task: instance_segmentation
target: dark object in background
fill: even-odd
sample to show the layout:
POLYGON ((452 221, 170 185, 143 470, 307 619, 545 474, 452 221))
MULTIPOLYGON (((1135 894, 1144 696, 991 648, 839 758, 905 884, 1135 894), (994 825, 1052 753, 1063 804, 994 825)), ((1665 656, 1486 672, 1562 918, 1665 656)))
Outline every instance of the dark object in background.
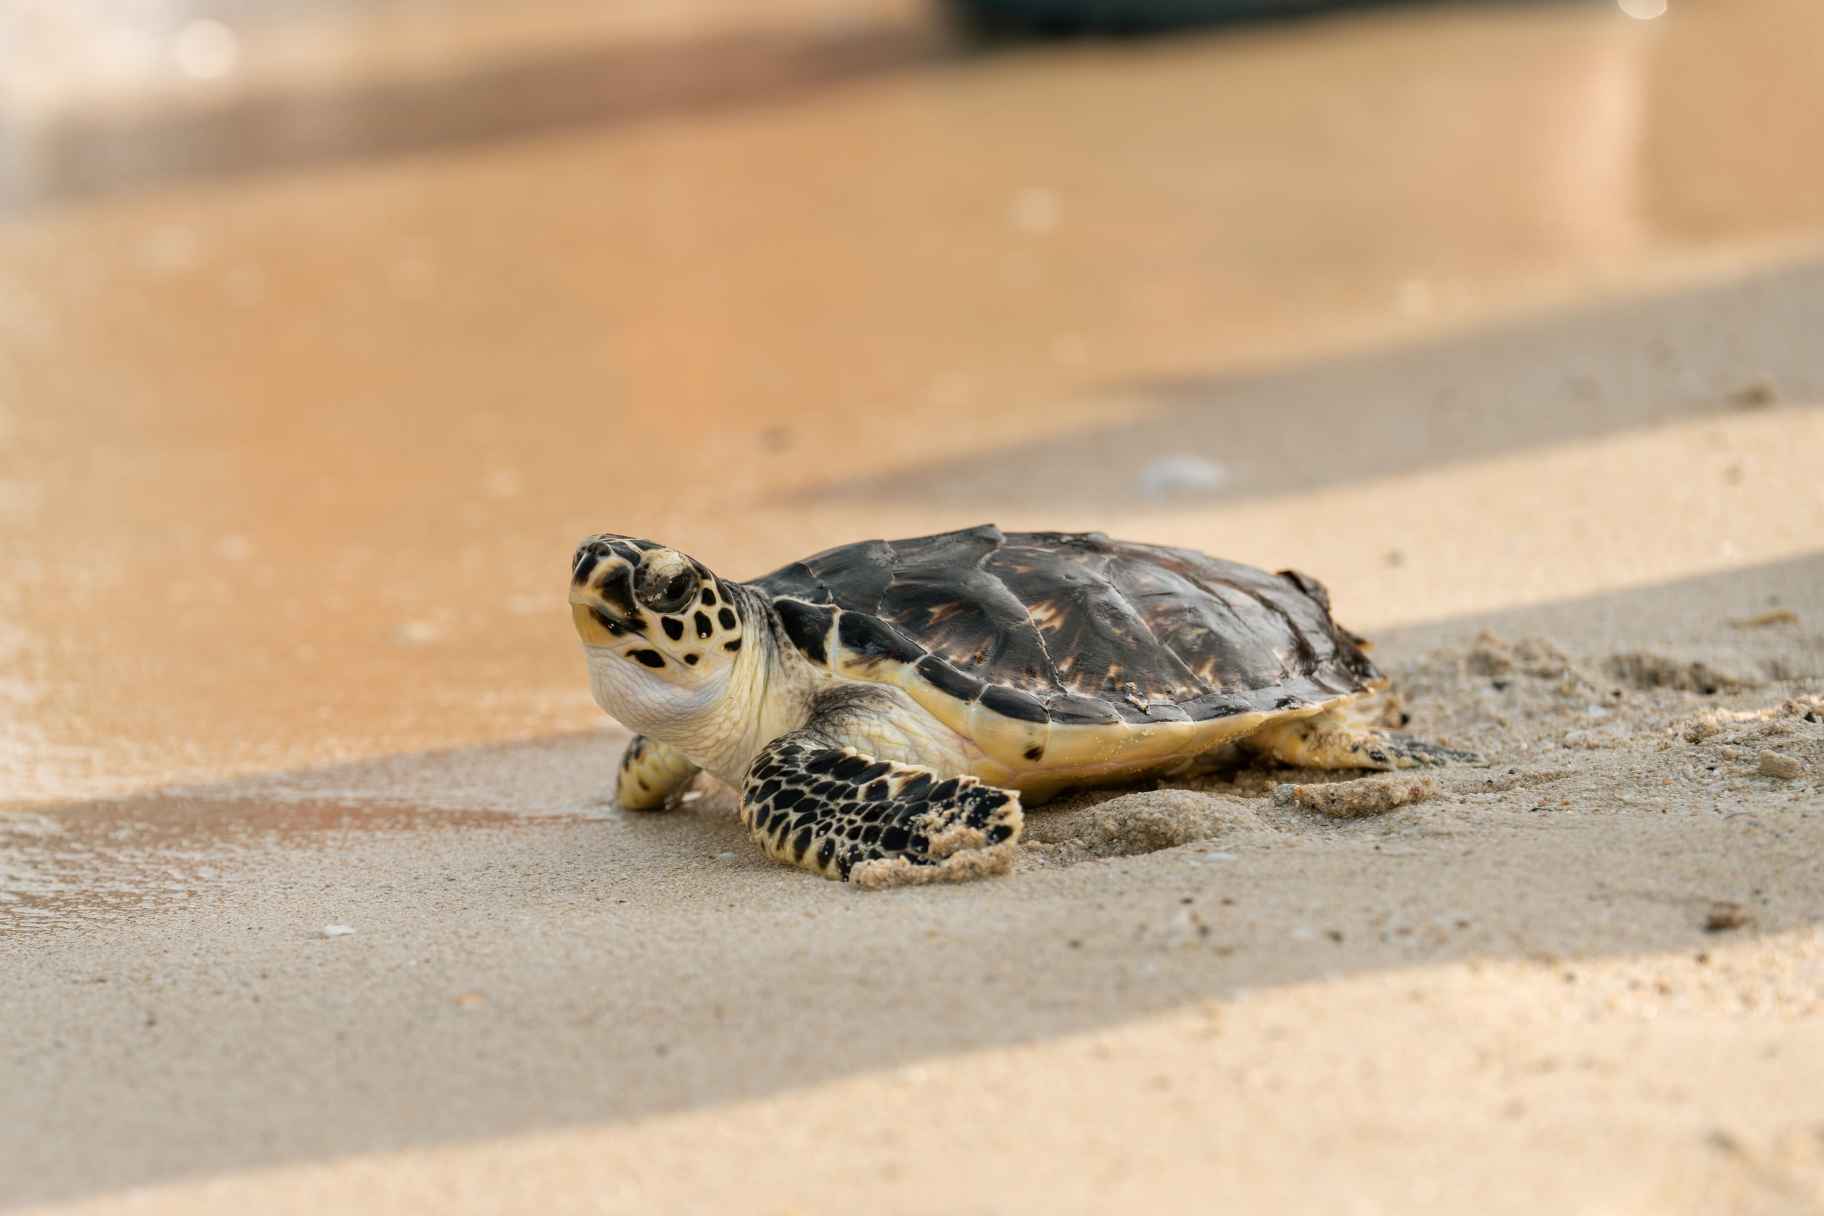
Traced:
POLYGON ((1337 7, 1351 0, 946 0, 946 5, 971 31, 986 35, 1049 35, 1146 33, 1233 20, 1299 13, 1337 7))

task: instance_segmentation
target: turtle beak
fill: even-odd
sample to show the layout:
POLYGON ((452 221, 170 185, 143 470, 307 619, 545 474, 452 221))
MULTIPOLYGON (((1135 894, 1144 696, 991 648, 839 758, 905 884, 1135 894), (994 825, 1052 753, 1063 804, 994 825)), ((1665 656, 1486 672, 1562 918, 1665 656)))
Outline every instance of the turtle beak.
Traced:
POLYGON ((615 538, 603 535, 588 538, 577 547, 572 558, 571 581, 573 601, 578 593, 599 587, 607 580, 612 579, 617 568, 628 574, 637 562, 638 553, 629 546, 618 547, 612 543, 615 538))
POLYGON ((575 601, 574 596, 571 605, 573 622, 581 639, 586 645, 602 647, 612 646, 625 640, 627 631, 598 607, 575 601))
POLYGON ((633 598, 633 563, 605 538, 593 537, 581 544, 574 554, 569 593, 574 622, 584 641, 592 645, 612 645, 631 633, 638 633, 644 628, 644 620, 633 598))

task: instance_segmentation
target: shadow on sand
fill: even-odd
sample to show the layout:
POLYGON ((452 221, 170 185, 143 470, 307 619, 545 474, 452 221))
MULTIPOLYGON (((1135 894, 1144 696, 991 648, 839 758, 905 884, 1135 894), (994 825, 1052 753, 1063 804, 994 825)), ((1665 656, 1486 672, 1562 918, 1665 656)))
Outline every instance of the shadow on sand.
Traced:
POLYGON ((1565 311, 1411 346, 1308 363, 1256 375, 1217 375, 1109 384, 1094 396, 1108 405, 1106 423, 984 452, 974 452, 793 491, 776 500, 784 506, 850 501, 939 501, 965 497, 983 510, 1064 511, 1077 515, 1144 505, 1267 499, 1414 472, 1440 461, 1463 463, 1778 403, 1824 403, 1824 384, 1816 379, 1817 313, 1778 302, 1824 295, 1824 263, 1812 262, 1716 284, 1565 311), (1162 462, 1188 457, 1207 465, 1202 477, 1156 473, 1162 462))

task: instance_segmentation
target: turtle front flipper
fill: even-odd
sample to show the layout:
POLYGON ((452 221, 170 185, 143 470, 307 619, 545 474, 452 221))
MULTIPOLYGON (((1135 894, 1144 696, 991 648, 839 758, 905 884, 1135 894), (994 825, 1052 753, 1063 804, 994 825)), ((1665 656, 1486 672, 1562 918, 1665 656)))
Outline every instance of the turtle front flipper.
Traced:
POLYGON ((770 856, 830 877, 870 887, 967 878, 1007 870, 1023 823, 1018 793, 983 784, 971 776, 942 779, 926 768, 875 760, 807 729, 780 736, 760 752, 750 766, 741 792, 741 819, 770 856))
POLYGON ((683 789, 699 771, 699 767, 675 749, 658 741, 637 734, 630 742, 620 761, 616 800, 625 810, 646 811, 663 809, 672 796, 683 789))

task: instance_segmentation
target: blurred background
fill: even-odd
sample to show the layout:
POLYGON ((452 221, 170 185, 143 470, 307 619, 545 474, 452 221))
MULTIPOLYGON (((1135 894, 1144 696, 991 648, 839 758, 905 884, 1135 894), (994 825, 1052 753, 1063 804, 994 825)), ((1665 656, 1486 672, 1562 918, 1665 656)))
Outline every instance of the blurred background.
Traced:
POLYGON ((1648 0, 1352 6, 868 0, 519 0, 6 0, 0 7, 0 805, 37 805, 350 759, 596 729, 562 601, 571 544, 599 529, 661 537, 735 577, 859 536, 915 534, 991 520, 1010 528, 1099 528, 1321 574, 1356 629, 1456 620, 1510 606, 1785 560, 1817 550, 1816 460, 1801 460, 1824 384, 1817 236, 1824 231, 1824 7, 1811 0, 1648 0))

